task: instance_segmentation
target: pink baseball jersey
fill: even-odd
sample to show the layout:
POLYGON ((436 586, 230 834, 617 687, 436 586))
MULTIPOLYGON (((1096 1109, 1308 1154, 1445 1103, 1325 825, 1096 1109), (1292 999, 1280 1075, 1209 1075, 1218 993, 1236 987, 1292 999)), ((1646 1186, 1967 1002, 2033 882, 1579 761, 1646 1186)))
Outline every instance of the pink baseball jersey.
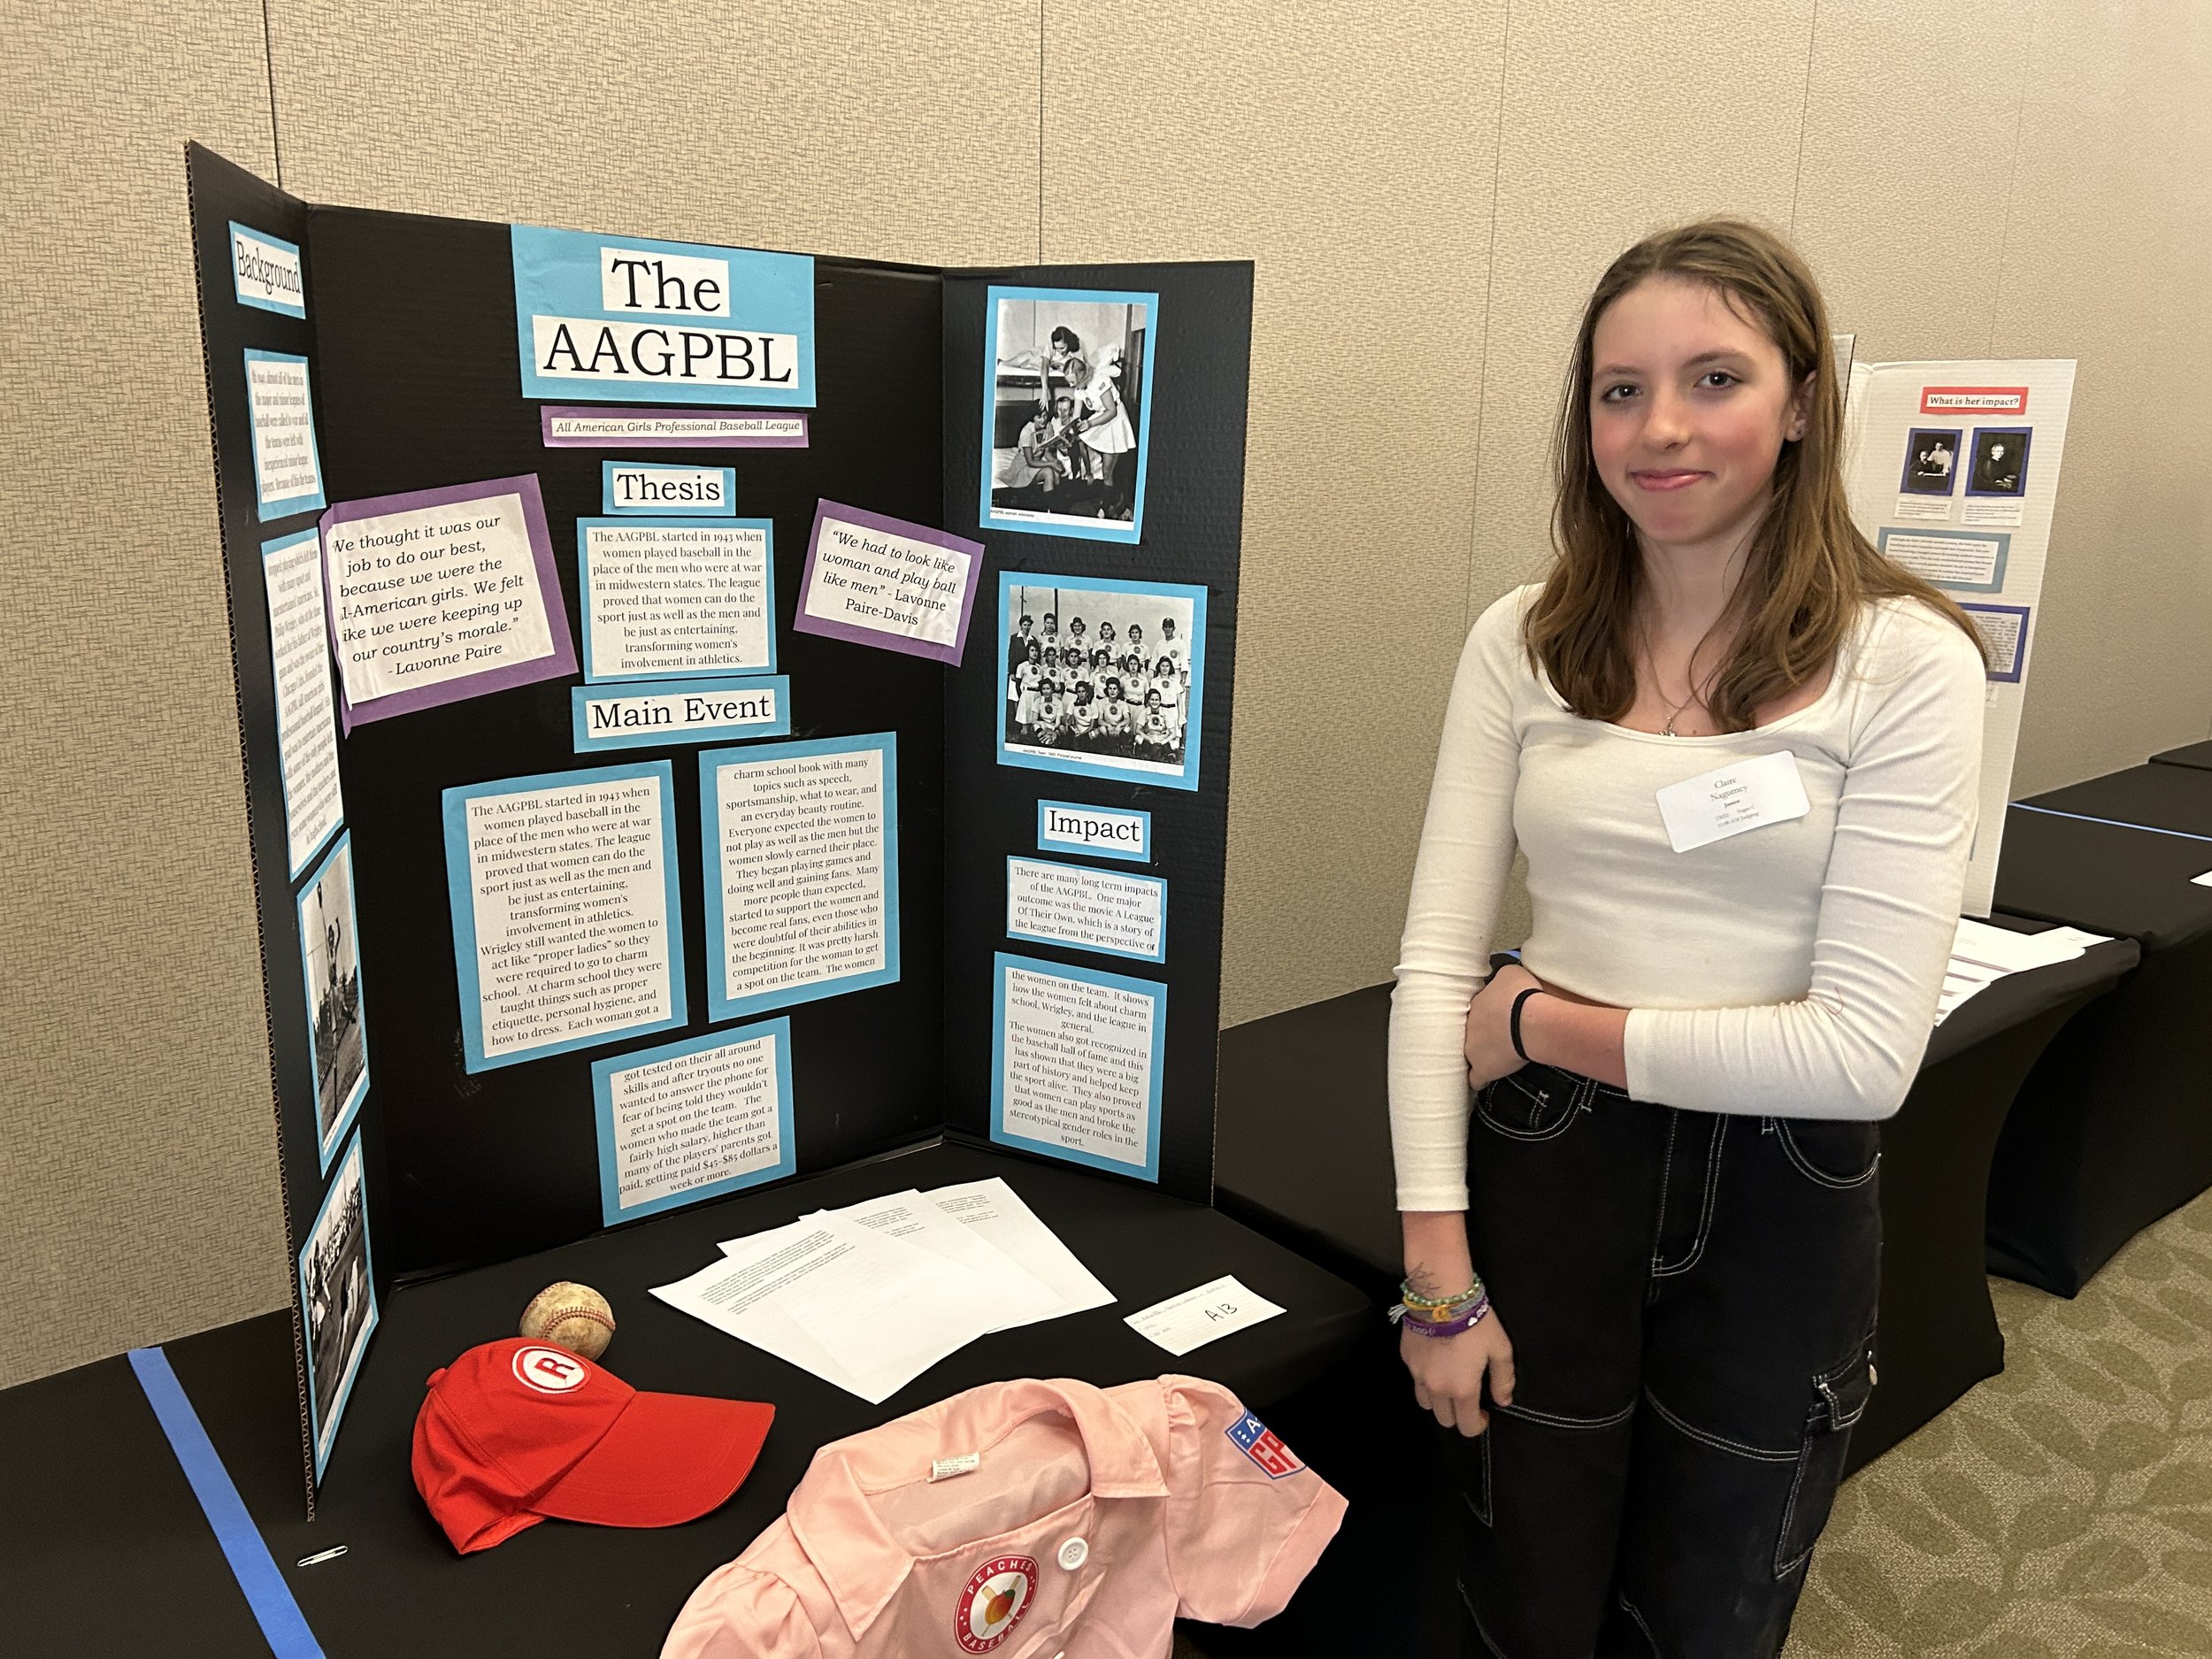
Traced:
POLYGON ((1102 1390, 1079 1381, 1025 1379, 979 1387, 819 1450, 781 1517, 737 1558, 706 1578, 687 1601, 663 1648, 663 1659, 1165 1659, 1177 1615, 1223 1624, 1255 1625, 1281 1610, 1339 1527, 1346 1502, 1221 1386, 1194 1378, 1171 1375, 1102 1390))

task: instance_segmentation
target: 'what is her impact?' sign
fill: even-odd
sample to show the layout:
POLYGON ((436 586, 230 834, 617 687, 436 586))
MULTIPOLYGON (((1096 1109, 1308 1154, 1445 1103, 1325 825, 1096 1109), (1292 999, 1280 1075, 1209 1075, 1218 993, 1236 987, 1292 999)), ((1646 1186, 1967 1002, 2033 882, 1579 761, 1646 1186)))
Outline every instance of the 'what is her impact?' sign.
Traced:
POLYGON ((600 398, 652 403, 810 406, 814 405, 814 267, 810 257, 637 238, 610 238, 585 233, 519 225, 511 227, 519 361, 524 396, 541 399, 600 398))

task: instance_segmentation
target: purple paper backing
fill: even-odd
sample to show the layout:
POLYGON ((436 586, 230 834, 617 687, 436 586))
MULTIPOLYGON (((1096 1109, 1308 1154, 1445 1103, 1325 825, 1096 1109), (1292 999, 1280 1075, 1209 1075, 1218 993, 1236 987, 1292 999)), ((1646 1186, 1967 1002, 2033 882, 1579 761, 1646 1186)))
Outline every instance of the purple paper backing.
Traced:
POLYGON ((818 498, 818 505, 796 603, 794 630, 935 660, 957 667, 964 654, 974 601, 983 572, 984 545, 932 527, 818 498), (971 572, 963 595, 954 642, 945 646, 812 617, 807 610, 824 520, 832 515, 845 522, 892 534, 969 556, 971 572))
POLYGON ((666 407, 639 407, 541 405, 542 446, 555 448, 671 449, 804 449, 810 446, 810 426, 808 414, 803 411, 718 409, 710 416, 666 407), (782 420, 796 419, 802 431, 795 437, 688 436, 673 438, 641 437, 579 438, 554 436, 551 425, 555 417, 633 417, 659 420, 690 419, 703 425, 708 419, 753 417, 782 420))
POLYGON ((342 665, 337 679, 342 731, 349 733, 357 725, 460 701, 505 688, 574 675, 578 671, 578 661, 557 571, 538 478, 530 474, 339 503, 325 512, 318 523, 322 534, 326 626, 335 661, 343 664, 334 619, 334 588, 327 569, 327 534, 334 526, 395 512, 514 494, 519 495, 554 647, 549 656, 380 697, 357 709, 347 695, 342 665))

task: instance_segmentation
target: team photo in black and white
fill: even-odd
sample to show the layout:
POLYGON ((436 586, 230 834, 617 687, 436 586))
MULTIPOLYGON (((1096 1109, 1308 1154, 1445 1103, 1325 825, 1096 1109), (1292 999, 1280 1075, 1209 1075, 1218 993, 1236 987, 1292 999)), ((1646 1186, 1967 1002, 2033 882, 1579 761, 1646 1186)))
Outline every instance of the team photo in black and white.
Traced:
POLYGON ((1041 584, 1008 576, 1002 589, 1002 755, 1052 769, 1113 772, 1194 781, 1196 732, 1202 689, 1202 590, 1170 585, 1131 583, 1085 588, 1041 584))

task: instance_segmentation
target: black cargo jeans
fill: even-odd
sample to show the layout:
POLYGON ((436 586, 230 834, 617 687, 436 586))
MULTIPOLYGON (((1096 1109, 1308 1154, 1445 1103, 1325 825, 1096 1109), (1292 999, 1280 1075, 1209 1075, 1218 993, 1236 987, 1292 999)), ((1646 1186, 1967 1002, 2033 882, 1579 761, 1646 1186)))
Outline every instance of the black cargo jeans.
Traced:
POLYGON ((1879 1267, 1878 1130, 1874 1123, 1716 1115, 1633 1102, 1623 1090, 1534 1064, 1479 1091, 1470 1136, 1470 1246, 1515 1351, 1514 1404, 1492 1408, 1488 1432, 1472 1441, 1448 1433, 1465 1536, 1459 1576, 1469 1653, 1500 1659, 1735 1659, 1778 1654, 1839 1478, 1851 1427, 1865 1409, 1874 1380, 1871 1351, 1879 1267))

